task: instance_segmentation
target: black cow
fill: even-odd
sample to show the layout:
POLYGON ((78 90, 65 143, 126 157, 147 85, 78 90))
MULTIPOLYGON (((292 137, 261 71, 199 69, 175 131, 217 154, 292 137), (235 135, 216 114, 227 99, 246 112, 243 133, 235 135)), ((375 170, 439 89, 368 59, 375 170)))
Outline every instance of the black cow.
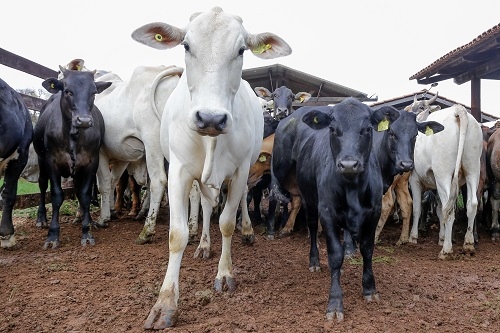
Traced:
POLYGON ((293 94, 292 90, 285 86, 282 86, 277 88, 271 93, 267 88, 263 87, 258 87, 254 88, 254 90, 258 96, 268 101, 273 100, 273 115, 277 120, 281 120, 289 115, 293 112, 293 107, 292 109, 293 102, 302 103, 310 99, 311 98, 311 94, 304 92, 300 92, 293 94))
POLYGON ((10 248, 14 246, 16 242, 12 220, 12 211, 16 200, 18 179, 20 175, 27 163, 29 154, 29 147, 32 141, 33 135, 33 127, 29 111, 20 94, 13 89, 4 81, 0 79, 0 177, 3 177, 4 182, 0 190, 3 209, 0 225, 0 247, 5 248, 10 248))
POLYGON ((42 83, 43 87, 53 94, 42 107, 41 114, 34 130, 33 144, 39 159, 40 174, 39 178, 40 196, 40 204, 38 209, 37 226, 47 226, 47 221, 45 203, 45 196, 49 179, 51 184, 52 218, 49 226, 48 237, 44 245, 44 249, 50 245, 54 248, 58 247, 60 243, 59 209, 64 199, 64 195, 61 186, 61 177, 72 177, 82 216, 82 233, 81 244, 96 244, 90 229, 92 221, 90 214, 90 206, 93 181, 98 167, 100 149, 105 128, 102 115, 94 104, 95 94, 100 93, 110 86, 111 82, 94 82, 94 72, 66 70, 60 66, 63 79, 49 78, 42 83))
POLYGON ((352 98, 348 98, 338 105, 331 107, 304 107, 297 110, 290 116, 280 122, 276 131, 272 162, 272 195, 283 201, 287 199, 283 192, 283 185, 289 173, 295 172, 302 199, 306 206, 311 245, 309 266, 311 271, 319 270, 319 254, 317 246, 318 219, 326 236, 331 282, 326 318, 342 320, 344 315, 340 277, 340 271, 344 258, 344 249, 340 240, 341 230, 345 230, 355 243, 359 243, 364 265, 362 278, 363 294, 366 300, 378 299, 372 267, 372 258, 374 247, 374 235, 381 209, 381 201, 384 188, 381 165, 373 147, 373 128, 382 131, 389 129, 388 125, 400 116, 396 109, 384 108, 373 111, 370 107, 352 98))

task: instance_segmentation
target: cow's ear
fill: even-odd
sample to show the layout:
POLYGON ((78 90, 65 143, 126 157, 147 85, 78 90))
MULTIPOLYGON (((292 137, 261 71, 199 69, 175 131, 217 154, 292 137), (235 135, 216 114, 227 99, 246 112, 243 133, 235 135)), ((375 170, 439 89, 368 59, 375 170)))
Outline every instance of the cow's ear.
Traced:
POLYGON ((42 86, 49 92, 53 94, 58 93, 58 92, 63 90, 64 86, 62 82, 59 80, 55 78, 49 78, 42 82, 42 86))
POLYGON ((269 100, 272 98, 272 94, 267 88, 263 87, 255 87, 254 90, 258 97, 260 97, 268 101, 269 100))
POLYGON ((299 92, 294 96, 295 102, 302 103, 306 102, 307 101, 311 98, 311 94, 306 92, 299 92))
POLYGON ((178 45, 183 41, 185 34, 183 30, 171 25, 159 22, 155 22, 143 26, 135 30, 131 35, 134 40, 138 42, 154 48, 162 50, 172 48, 178 45))
POLYGON ((371 122, 375 129, 380 132, 385 131, 389 128, 390 124, 394 122, 400 115, 399 111, 393 107, 389 106, 384 106, 374 111, 371 117, 371 122))
POLYGON ((271 59, 279 57, 286 56, 292 53, 292 50, 288 43, 278 36, 272 33, 266 32, 267 33, 253 34, 249 34, 247 40, 247 45, 254 55, 260 58, 265 59, 271 59))
POLYGON ((427 135, 427 136, 438 133, 444 130, 444 126, 441 124, 437 122, 433 121, 428 121, 424 122, 417 122, 418 130, 423 133, 427 135))
POLYGON ((111 87, 112 82, 104 82, 98 81, 100 82, 95 82, 97 90, 98 95, 99 94, 109 87, 110 85, 111 87))
POLYGON ((303 116, 302 121, 306 124, 313 129, 317 130, 322 129, 326 127, 328 127, 331 122, 331 120, 330 116, 320 111, 316 110, 310 110, 312 111, 308 112, 303 116))

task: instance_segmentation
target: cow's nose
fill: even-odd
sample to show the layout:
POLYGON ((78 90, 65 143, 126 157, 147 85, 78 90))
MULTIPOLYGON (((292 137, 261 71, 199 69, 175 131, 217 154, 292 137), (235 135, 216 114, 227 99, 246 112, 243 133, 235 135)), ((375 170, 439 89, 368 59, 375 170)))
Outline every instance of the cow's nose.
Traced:
POLYGON ((227 115, 216 115, 208 114, 200 112, 196 112, 196 124, 199 130, 200 129, 205 129, 209 127, 211 127, 218 131, 222 132, 225 128, 227 124, 227 115))
POLYGON ((337 166, 342 173, 355 173, 359 172, 360 163, 357 160, 349 158, 348 159, 344 159, 338 162, 337 166))
POLYGON ((405 171, 409 171, 413 170, 414 165, 412 161, 401 161, 400 166, 401 164, 401 169, 405 171))
POLYGON ((93 125, 93 121, 92 117, 81 117, 77 116, 75 120, 75 127, 79 127, 84 128, 90 127, 93 125))

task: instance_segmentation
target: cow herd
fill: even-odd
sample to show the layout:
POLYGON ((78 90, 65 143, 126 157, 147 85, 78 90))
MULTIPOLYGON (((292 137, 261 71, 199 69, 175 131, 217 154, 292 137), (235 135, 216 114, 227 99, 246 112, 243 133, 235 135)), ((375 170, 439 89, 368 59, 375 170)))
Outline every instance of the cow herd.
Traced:
POLYGON ((219 204, 221 191, 226 193, 218 223, 222 237, 222 248, 214 285, 215 290, 233 292, 236 287, 231 255, 232 237, 238 222, 243 238, 250 244, 255 240, 247 205, 254 201, 254 223, 261 221, 260 203, 264 192, 269 191, 269 208, 264 217, 268 238, 273 239, 277 231, 283 236, 292 232, 298 211, 303 210, 310 236, 309 269, 313 272, 321 269, 317 240, 319 229, 325 234, 331 282, 326 311, 326 319, 344 319, 344 309, 340 276, 344 257, 359 250, 363 260, 362 293, 367 302, 378 299, 372 262, 375 243, 394 204, 393 194, 405 215, 400 243, 417 242, 422 193, 427 190, 435 190, 440 227, 439 240, 443 247, 439 256, 442 260, 452 253, 451 237, 457 196, 463 185, 468 224, 463 247, 466 252, 474 252, 473 230, 478 205, 483 199, 483 191, 478 191, 482 173, 488 180, 492 208, 492 238, 498 238, 498 211, 500 204, 500 186, 495 181, 500 175, 500 133, 489 130, 487 138, 478 122, 460 104, 430 113, 432 100, 402 111, 388 106, 375 109, 351 97, 333 106, 291 108, 293 103, 308 101, 310 93, 295 93, 283 85, 272 92, 260 86, 254 90, 241 78, 245 51, 265 60, 289 55, 292 48, 280 37, 270 32, 253 34, 246 31, 240 18, 215 7, 211 11, 193 14, 184 29, 165 23, 149 23, 131 33, 134 40, 152 48, 169 49, 181 45, 185 51, 185 69, 173 66, 137 67, 127 82, 112 72, 84 70, 83 62, 71 62, 66 68, 60 67, 60 77, 44 80, 43 87, 53 94, 42 108, 40 117, 33 129, 29 112, 19 94, 0 79, 0 175, 5 179, 1 191, 3 209, 0 230, 0 246, 11 249, 16 243, 12 217, 18 180, 28 161, 31 142, 38 157, 40 200, 36 224, 49 229, 44 248, 57 248, 59 244, 59 209, 63 201, 61 178, 72 177, 76 192, 82 224, 81 245, 95 244, 91 229, 92 221, 89 210, 93 186, 96 181, 101 196, 100 215, 97 226, 105 227, 111 218, 115 186, 125 171, 148 190, 148 210, 143 229, 136 241, 141 244, 152 242, 162 198, 167 188, 169 204, 169 257, 165 277, 157 298, 145 322, 145 329, 161 329, 175 325, 179 315, 179 275, 184 251, 192 234, 193 218, 201 207, 204 227, 197 254, 210 255, 209 217, 219 204), (44 200, 49 181, 53 211, 49 225, 44 200), (281 205, 285 218, 276 219, 274 214, 281 205), (413 210, 413 226, 409 233, 409 215, 413 210), (487 175, 479 171, 489 165, 487 175), (241 223, 236 217, 241 211, 241 223))

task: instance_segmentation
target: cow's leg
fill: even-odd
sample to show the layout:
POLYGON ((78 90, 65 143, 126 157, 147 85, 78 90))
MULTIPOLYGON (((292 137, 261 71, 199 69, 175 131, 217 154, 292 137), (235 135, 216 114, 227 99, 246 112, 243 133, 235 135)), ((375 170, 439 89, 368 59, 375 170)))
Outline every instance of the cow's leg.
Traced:
POLYGON ((39 195, 40 200, 38 208, 37 215, 36 227, 44 227, 42 228, 48 227, 48 222, 46 208, 46 203, 45 199, 48 186, 49 178, 47 168, 44 162, 39 158, 39 177, 38 181, 40 192, 40 197, 39 195))
MULTIPOLYGON (((198 181, 194 180, 189 194, 190 208, 189 218, 188 220, 189 238, 190 242, 194 241, 198 234, 199 217, 199 213, 201 201, 201 193, 198 181)), ((203 212, 203 218, 205 218, 205 212, 203 212)), ((210 219, 210 216, 207 217, 210 219)))
POLYGON ((394 206, 394 198, 392 192, 392 185, 383 196, 382 199, 382 211, 376 228, 375 235, 375 242, 378 243, 380 234, 394 206))
MULTIPOLYGON (((444 239, 442 244, 442 248, 440 252, 438 257, 441 259, 446 259, 453 253, 452 244, 452 235, 453 225, 455 218, 455 214, 456 196, 450 196, 454 191, 452 188, 449 194, 446 190, 446 186, 450 187, 451 181, 451 177, 447 180, 445 176, 440 179, 436 179, 438 196, 441 204, 440 210, 442 215, 440 219, 440 241, 444 232, 444 239)), ((459 189, 457 185, 456 191, 458 192, 459 189)))
POLYGON ((141 198, 140 194, 141 190, 141 184, 140 186, 132 175, 129 175, 128 180, 128 186, 130 190, 131 194, 131 208, 128 214, 128 216, 135 217, 137 216, 141 208, 141 198))
POLYGON ((280 232, 280 237, 282 237, 289 236, 292 232, 295 225, 296 218, 301 206, 301 199, 300 195, 294 194, 292 194, 291 207, 290 212, 288 215, 287 221, 285 225, 281 231, 280 232))
MULTIPOLYGON (((326 316, 327 320, 333 320, 335 317, 340 323, 344 318, 343 298, 342 289, 340 283, 341 269, 344 259, 344 252, 343 247, 340 241, 340 230, 334 226, 334 222, 331 216, 324 215, 327 210, 319 209, 323 214, 320 215, 320 220, 326 239, 328 258, 328 263, 330 271, 331 281, 326 316)), ((311 252, 313 249, 313 241, 316 237, 311 232, 311 252)))
MULTIPOLYGON (((202 234, 201 236, 199 245, 194 254, 195 258, 199 257, 202 253, 202 258, 206 259, 210 258, 211 254, 210 228, 210 222, 213 208, 209 201, 203 196, 198 191, 198 199, 202 199, 197 201, 197 206, 196 210, 198 213, 199 209, 200 201, 201 203, 203 214, 202 234)), ((191 202, 191 212, 193 212, 193 202, 191 202)), ((191 198, 191 192, 190 194, 190 200, 191 198)), ((197 215, 195 219, 198 219, 197 215)))
POLYGON ((269 196, 268 199, 268 211, 265 222, 266 224, 266 231, 267 237, 269 240, 273 240, 274 238, 275 233, 275 229, 280 229, 278 228, 280 227, 276 228, 276 222, 275 224, 276 216, 276 210, 278 203, 278 202, 273 196, 269 196))
POLYGON ((12 220, 12 213, 17 197, 17 186, 19 177, 27 162, 27 157, 22 159, 20 156, 18 160, 11 160, 7 166, 6 171, 5 169, 4 184, 1 193, 1 198, 3 203, 2 214, 0 225, 0 248, 11 248, 15 246, 17 242, 14 233, 14 228, 12 220))
POLYGON ((421 209, 422 193, 422 189, 421 185, 418 180, 418 176, 414 176, 413 173, 410 177, 409 181, 413 200, 412 204, 413 212, 413 222, 410 234, 409 241, 411 243, 417 243, 418 237, 418 226, 420 217, 421 209))
POLYGON ((366 301, 369 302, 373 300, 378 300, 379 296, 376 290, 374 274, 373 275, 372 261, 374 246, 375 220, 371 216, 367 216, 368 220, 374 220, 372 221, 366 221, 363 225, 360 231, 360 252, 363 259, 363 272, 362 281, 363 291, 363 295, 366 301))
POLYGON ((124 193, 127 186, 128 179, 129 175, 126 169, 119 179, 116 186, 115 187, 115 194, 113 210, 112 215, 113 213, 117 216, 122 211, 124 204, 124 193))
POLYGON ((491 239, 494 241, 500 238, 500 225, 498 217, 499 213, 500 205, 500 183, 495 181, 493 186, 492 193, 490 196, 491 214, 491 228, 490 226, 491 234, 491 239))
MULTIPOLYGON (((242 216, 241 227, 242 241, 246 244, 253 244, 255 241, 255 236, 250 217, 248 211, 248 207, 246 199, 247 195, 247 188, 245 185, 245 189, 241 201, 241 218, 242 216)), ((260 213, 260 209, 258 206, 257 208, 260 213)))
MULTIPOLYGON (((153 149, 149 149, 146 146, 146 156, 147 170, 149 174, 150 194, 150 202, 148 214, 145 220, 143 229, 136 240, 137 245, 151 242, 155 233, 157 215, 159 211, 165 188, 167 184, 167 177, 165 172, 163 155, 153 149)), ((143 142, 154 142, 158 140, 158 138, 146 138, 143 142)), ((173 181, 176 182, 178 178, 174 178, 173 181)), ((159 133, 153 131, 151 133, 159 133)), ((192 182, 188 185, 191 186, 192 182)))
MULTIPOLYGON (((222 236, 222 249, 218 267, 218 271, 214 283, 214 287, 216 291, 223 292, 224 280, 230 292, 234 291, 236 287, 235 279, 233 278, 232 271, 231 246, 232 236, 234 232, 236 221, 236 213, 241 201, 245 199, 246 190, 247 186, 246 183, 248 176, 250 165, 245 166, 241 166, 236 171, 229 185, 227 199, 219 220, 219 226, 222 236)), ((242 225, 242 234, 245 226, 242 225)))
POLYGON ((44 249, 47 249, 50 245, 52 249, 58 248, 60 244, 60 240, 59 238, 60 234, 59 215, 60 208, 64 200, 64 194, 62 190, 61 183, 61 177, 59 173, 52 171, 50 177, 50 186, 52 210, 52 216, 48 231, 48 236, 44 244, 44 249))
POLYGON ((82 230, 81 245, 84 246, 88 244, 91 245, 95 245, 95 240, 92 234, 91 230, 92 220, 90 214, 90 204, 92 192, 92 177, 88 175, 94 172, 90 171, 78 176, 74 178, 76 193, 80 208, 82 212, 82 230))
POLYGON ((100 215, 99 219, 96 224, 102 227, 106 227, 111 218, 111 207, 112 195, 113 191, 111 183, 111 171, 109 167, 109 160, 106 154, 99 152, 99 166, 97 172, 98 187, 101 195, 100 206, 100 215))
POLYGON ((400 237, 396 245, 400 245, 408 243, 409 237, 410 222, 412 211, 412 205, 413 201, 409 189, 408 184, 409 172, 402 175, 395 187, 396 199, 401 211, 402 221, 402 229, 400 237))
POLYGON ((177 321, 179 313, 178 309, 179 289, 179 275, 182 258, 185 249, 188 243, 189 235, 188 225, 187 227, 189 193, 194 179, 184 171, 179 163, 171 158, 169 170, 169 179, 175 179, 175 181, 169 181, 168 185, 170 216, 169 239, 169 256, 166 274, 158 295, 157 301, 150 311, 145 323, 145 329, 161 329, 175 325, 177 321))
MULTIPOLYGON (((142 197, 141 208, 137 215, 133 218, 136 220, 140 220, 144 218, 148 214, 150 203, 150 191, 149 187, 150 181, 148 178, 148 181, 144 189, 144 196, 142 197)), ((162 197, 166 198, 166 191, 164 191, 164 196, 162 197)))
POLYGON ((478 202, 477 192, 478 184, 477 179, 469 175, 468 174, 466 183, 467 185, 467 194, 466 211, 468 220, 468 224, 466 233, 464 239, 463 249, 465 253, 475 253, 474 242, 474 225, 477 212, 478 202))
POLYGON ((309 267, 310 272, 317 272, 321 270, 320 263, 319 252, 318 239, 317 234, 318 236, 318 228, 319 220, 317 211, 315 206, 310 213, 308 210, 307 218, 307 222, 310 239, 309 267))

